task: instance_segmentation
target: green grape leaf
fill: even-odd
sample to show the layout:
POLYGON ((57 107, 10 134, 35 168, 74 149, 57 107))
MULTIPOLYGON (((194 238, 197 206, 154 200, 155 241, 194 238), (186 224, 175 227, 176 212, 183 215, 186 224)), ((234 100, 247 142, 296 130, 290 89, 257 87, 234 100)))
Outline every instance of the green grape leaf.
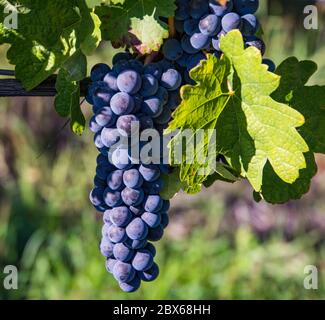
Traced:
POLYGON ((173 198, 180 190, 184 188, 184 184, 179 178, 179 170, 178 168, 174 168, 174 169, 171 173, 162 175, 163 187, 164 188, 160 191, 160 195, 163 199, 168 200, 173 198))
POLYGON ((87 59, 86 57, 80 49, 78 49, 71 57, 64 62, 63 67, 68 73, 70 79, 74 81, 80 81, 86 77, 87 73, 87 59))
POLYGON ((84 2, 80 0, 79 5, 81 19, 80 26, 77 30, 78 34, 78 39, 80 39, 80 47, 86 55, 91 55, 95 50, 98 46, 101 40, 101 32, 100 28, 101 22, 98 16, 88 8, 84 2))
MULTIPOLYGON (((20 80, 28 91, 36 86, 57 70, 62 63, 76 51, 76 34, 74 29, 80 21, 80 16, 72 2, 68 0, 57 1, 29 0, 20 0, 15 2, 20 6, 19 9, 18 29, 11 33, 9 38, 0 38, 0 43, 8 42, 12 45, 6 54, 10 63, 16 66, 16 77, 20 80)), ((0 10, 3 10, 4 3, 9 1, 0 1, 0 10)), ((2 24, 0 24, 0 29, 5 31, 6 27, 2 24)), ((0 37, 3 33, 4 32, 0 32, 0 37)))
POLYGON ((299 199, 309 191, 311 180, 316 173, 317 169, 313 152, 325 153, 325 130, 323 125, 325 122, 325 86, 306 86, 307 82, 317 69, 317 65, 311 61, 299 61, 294 57, 290 57, 280 64, 276 71, 277 74, 281 76, 280 85, 272 95, 274 99, 280 102, 286 103, 304 115, 305 119, 305 124, 301 127, 298 130, 309 146, 311 151, 305 154, 306 162, 307 165, 305 169, 300 170, 300 177, 292 184, 288 184, 282 181, 276 176, 269 163, 265 166, 262 189, 260 196, 270 203, 284 203, 291 199, 299 199))
POLYGON ((89 8, 93 8, 100 5, 103 1, 101 0, 86 0, 86 3, 89 8))
POLYGON ((227 87, 227 78, 230 72, 230 67, 228 61, 224 59, 219 61, 212 55, 208 55, 207 61, 202 61, 200 66, 191 70, 191 77, 199 84, 195 86, 188 85, 181 88, 182 102, 173 114, 173 119, 170 123, 166 133, 171 132, 177 129, 181 129, 173 139, 170 145, 171 155, 171 164, 180 166, 180 180, 186 183, 185 191, 189 193, 194 193, 200 191, 202 183, 206 180, 208 176, 214 173, 215 169, 217 155, 216 150, 215 141, 213 133, 217 123, 218 118, 226 106, 230 98, 227 87), (185 148, 187 152, 183 152, 184 146, 184 139, 186 139, 185 148), (196 134, 200 129, 202 134, 196 134))
POLYGON ((57 94, 55 98, 55 108, 59 115, 63 117, 71 117, 70 124, 71 124, 71 128, 76 134, 80 135, 84 131, 85 125, 85 119, 81 111, 80 104, 80 89, 79 84, 75 81, 71 80, 70 76, 67 70, 62 68, 59 72, 57 78, 56 82, 56 86, 57 94))
POLYGON ((299 130, 299 131, 306 141, 313 152, 318 153, 325 153, 325 86, 306 86, 307 82, 317 69, 317 65, 311 61, 298 61, 296 58, 292 57, 287 59, 277 68, 276 73, 281 76, 280 86, 272 95, 275 100, 289 104, 293 108, 299 111, 305 118, 305 123, 299 130))
POLYGON ((317 168, 314 155, 312 152, 308 152, 305 154, 306 164, 306 168, 300 170, 299 178, 292 184, 286 183, 277 176, 269 162, 265 166, 263 174, 263 184, 260 193, 261 198, 270 203, 276 204, 281 203, 285 203, 291 200, 295 199, 300 199, 303 195, 307 193, 310 187, 311 180, 317 172, 317 168))
MULTIPOLYGON (((162 1, 158 0, 126 0, 121 4, 116 3, 113 5, 104 5, 96 7, 96 13, 100 18, 102 22, 102 27, 101 25, 103 39, 112 41, 116 41, 120 40, 127 35, 131 28, 132 20, 133 18, 143 19, 146 15, 151 16, 154 11, 155 27, 152 21, 151 28, 153 25, 155 30, 162 28, 167 29, 166 25, 160 20, 160 16, 165 18, 173 16, 176 9, 175 0, 166 0, 162 1)), ((144 36, 142 32, 138 32, 145 42, 142 44, 146 47, 156 47, 157 39, 153 39, 149 36, 152 31, 153 30, 147 29, 148 35, 144 36)), ((160 35, 160 46, 162 43, 162 38, 160 35)), ((141 27, 137 27, 138 30, 141 30, 141 27)), ((147 20, 142 23, 146 24, 147 20)))
MULTIPOLYGON (((7 53, 7 57, 10 63, 15 65, 15 75, 22 83, 26 90, 31 90, 58 70, 63 69, 68 73, 70 82, 79 81, 86 77, 87 65, 85 54, 91 54, 97 47, 101 39, 100 22, 99 17, 88 8, 85 0, 54 0, 50 1, 38 0, 0 0, 0 10, 1 14, 0 27, 0 43, 8 43, 10 46, 7 53), (8 29, 4 22, 4 8, 13 8, 17 4, 18 16, 18 29, 8 29)), ((74 103, 71 107, 71 98, 66 98, 66 91, 59 85, 58 94, 59 98, 55 99, 56 107, 60 115, 73 115, 74 131, 78 133, 82 132, 83 120, 79 105, 76 107, 80 94, 73 90, 74 103), (67 106, 63 106, 63 101, 70 101, 67 106)), ((80 86, 77 82, 72 86, 80 86)), ((63 80, 59 78, 58 83, 63 80)))
POLYGON ((171 162, 175 165, 174 153, 175 145, 182 145, 180 134, 187 129, 216 129, 216 140, 212 139, 212 134, 204 139, 204 148, 194 150, 192 163, 184 162, 185 152, 179 162, 180 168, 180 179, 187 182, 190 192, 200 191, 199 185, 208 179, 208 169, 204 175, 198 170, 213 168, 208 163, 200 164, 195 160, 199 153, 207 154, 207 149, 215 148, 215 155, 223 154, 234 170, 249 180, 255 191, 260 192, 264 181, 264 168, 268 162, 276 176, 285 183, 291 184, 297 181, 301 170, 306 169, 306 162, 304 154, 309 150, 308 146, 297 130, 304 122, 304 117, 297 111, 285 104, 273 100, 270 95, 279 87, 280 77, 267 71, 266 66, 262 64, 261 53, 255 48, 244 49, 243 39, 239 31, 233 31, 221 39, 221 46, 225 56, 220 60, 211 55, 197 67, 190 72, 190 76, 197 84, 193 86, 184 86, 181 91, 183 101, 173 115, 173 121, 169 124, 168 132, 180 129, 172 141, 171 148, 171 162))
POLYGON ((153 51, 158 51, 164 39, 168 38, 169 34, 168 29, 165 25, 164 27, 156 21, 153 15, 149 16, 147 15, 142 18, 144 19, 134 18, 131 19, 131 28, 130 33, 134 35, 140 42, 140 44, 135 46, 141 54, 149 54, 153 51), (150 30, 150 32, 147 31, 150 30))
POLYGON ((230 158, 241 165, 242 175, 250 181, 255 191, 260 191, 263 181, 263 170, 268 160, 273 169, 280 179, 287 183, 293 183, 298 179, 300 170, 306 168, 304 153, 309 151, 309 147, 296 129, 304 124, 304 117, 297 111, 287 105, 273 100, 270 95, 279 87, 280 77, 268 71, 266 66, 261 64, 262 58, 259 50, 253 47, 245 49, 240 32, 236 30, 229 33, 226 37, 222 37, 220 46, 226 57, 230 62, 234 71, 233 84, 233 94, 227 109, 236 116, 238 128, 236 145, 227 145, 227 141, 220 141, 221 149, 228 149, 230 153, 230 158))

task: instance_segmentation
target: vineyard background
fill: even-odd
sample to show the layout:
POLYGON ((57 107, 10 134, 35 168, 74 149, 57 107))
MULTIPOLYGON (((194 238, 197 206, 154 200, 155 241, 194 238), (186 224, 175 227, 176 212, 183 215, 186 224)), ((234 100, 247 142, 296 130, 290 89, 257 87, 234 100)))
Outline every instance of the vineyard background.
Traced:
MULTIPOLYGON (((130 295, 121 293, 116 283, 106 272, 97 245, 100 238, 101 217, 95 213, 88 201, 88 193, 91 187, 97 151, 92 144, 92 134, 88 131, 80 138, 73 135, 68 128, 61 129, 65 121, 58 117, 54 110, 52 98, 1 98, 0 106, 0 272, 6 264, 18 265, 19 271, 19 291, 6 291, 0 286, 0 299, 27 298, 64 299, 132 299, 136 298, 153 299, 248 299, 267 298, 284 299, 325 298, 325 157, 318 157, 319 171, 310 191, 302 200, 278 206, 252 202, 250 187, 244 181, 234 185, 217 184, 195 196, 180 194, 172 201, 171 222, 165 237, 158 245, 158 262, 161 268, 161 274, 158 280, 144 285, 137 293, 130 295), (303 286, 304 266, 314 263, 319 269, 319 290, 305 290, 303 286)), ((289 55, 294 55, 301 59, 309 58, 317 62, 319 70, 311 82, 325 84, 325 7, 320 18, 320 31, 307 31, 303 29, 302 6, 312 1, 299 1, 302 7, 291 5, 289 10, 272 10, 268 16, 266 2, 259 12, 265 32, 265 41, 268 45, 267 56, 279 62, 289 55)), ((114 50, 103 44, 89 64, 111 60, 114 50)), ((0 63, 2 68, 10 68, 5 59, 6 49, 3 45, 0 49, 0 63)), ((85 103, 82 108, 90 116, 90 106, 85 103)))

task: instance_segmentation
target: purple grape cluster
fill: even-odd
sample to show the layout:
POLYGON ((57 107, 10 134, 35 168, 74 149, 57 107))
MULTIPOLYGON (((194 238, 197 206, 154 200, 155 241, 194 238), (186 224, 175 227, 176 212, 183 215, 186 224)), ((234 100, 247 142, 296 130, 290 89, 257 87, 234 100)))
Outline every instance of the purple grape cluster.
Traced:
MULTIPOLYGON (((259 4, 259 0, 230 0, 226 1, 216 0, 177 0, 177 9, 175 15, 175 27, 178 34, 174 39, 167 40, 163 47, 163 54, 167 60, 176 62, 184 72, 183 77, 187 83, 194 83, 189 76, 189 71, 200 63, 200 61, 206 59, 205 52, 211 52, 220 59, 222 52, 220 48, 220 40, 222 35, 225 35, 232 30, 239 29, 243 35, 246 47, 253 46, 259 49, 264 56, 265 52, 265 45, 262 39, 258 38, 256 34, 259 28, 259 22, 254 14, 258 10, 259 4)), ((275 69, 275 65, 270 59, 263 59, 263 63, 266 64, 272 73, 275 69)))
MULTIPOLYGON (((120 53, 114 57, 112 70, 107 64, 97 64, 91 71, 91 82, 86 99, 93 107, 94 114, 90 121, 90 129, 94 134, 94 142, 100 153, 97 158, 96 175, 94 179, 94 187, 90 194, 90 201, 98 211, 103 213, 102 239, 100 243, 100 251, 106 259, 106 268, 108 272, 112 273, 123 291, 132 292, 139 288, 141 281, 152 281, 158 277, 159 269, 154 260, 156 251, 151 242, 160 240, 169 221, 168 213, 170 202, 161 198, 160 194, 163 184, 161 177, 162 173, 168 173, 170 169, 167 163, 143 163, 140 158, 133 158, 130 145, 135 123, 140 131, 153 128, 158 129, 159 135, 167 125, 171 117, 171 112, 178 104, 178 93, 182 80, 180 74, 166 61, 144 65, 127 53, 120 53)), ((139 149, 144 148, 145 144, 138 143, 139 149)))

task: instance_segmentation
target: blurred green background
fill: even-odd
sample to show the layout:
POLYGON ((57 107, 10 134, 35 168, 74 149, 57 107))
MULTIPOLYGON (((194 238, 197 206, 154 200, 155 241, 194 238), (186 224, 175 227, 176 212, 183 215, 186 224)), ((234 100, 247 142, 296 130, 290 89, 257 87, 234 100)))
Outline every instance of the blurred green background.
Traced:
MULTIPOLYGON (((111 275, 106 273, 103 260, 98 249, 98 243, 101 236, 101 216, 95 213, 88 200, 88 194, 91 188, 95 167, 96 150, 92 142, 92 134, 88 131, 80 138, 71 134, 68 128, 60 130, 65 120, 58 117, 53 108, 53 98, 0 98, 0 299, 321 299, 325 298, 325 250, 324 246, 325 228, 325 157, 318 156, 319 171, 308 194, 303 199, 280 206, 272 206, 265 203, 253 203, 250 186, 244 181, 231 186, 219 183, 195 196, 180 194, 173 200, 170 215, 171 222, 164 237, 157 245, 157 259, 161 273, 159 279, 152 283, 144 283, 138 292, 131 294, 122 293, 111 275), (2 286, 4 265, 15 264, 19 270, 19 290, 5 291, 2 286), (306 290, 303 285, 305 265, 316 265, 319 271, 318 290, 306 290)), ((278 63, 290 55, 295 55, 301 59, 313 59, 319 64, 319 70, 311 82, 325 85, 325 50, 324 5, 319 4, 319 31, 303 30, 303 6, 314 1, 270 1, 271 7, 267 8, 267 1, 261 0, 262 5, 259 13, 262 23, 268 48, 267 55, 278 63)), ((107 44, 103 44, 96 54, 91 57, 89 65, 100 62, 110 63, 113 51, 107 44)), ((1 68, 8 67, 5 57, 6 47, 1 46, 0 51, 1 68)), ((83 108, 89 119, 91 109, 84 103, 83 108)))

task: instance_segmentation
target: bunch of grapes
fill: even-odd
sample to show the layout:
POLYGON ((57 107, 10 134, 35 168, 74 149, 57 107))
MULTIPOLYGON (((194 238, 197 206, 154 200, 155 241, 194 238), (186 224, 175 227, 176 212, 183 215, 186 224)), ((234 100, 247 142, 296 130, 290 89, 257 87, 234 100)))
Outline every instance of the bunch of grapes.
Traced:
MULTIPOLYGON (((259 0, 177 0, 177 10, 175 14, 175 26, 177 33, 177 37, 167 40, 163 47, 163 53, 166 59, 170 61, 175 61, 183 72, 184 80, 188 83, 193 83, 189 76, 189 71, 200 63, 200 61, 206 59, 205 53, 210 52, 219 58, 222 54, 220 47, 220 40, 222 35, 225 35, 232 30, 239 29, 243 36, 246 47, 253 46, 259 49, 264 56, 265 52, 265 45, 262 39, 258 38, 256 34, 259 28, 259 22, 255 15, 254 15, 259 6, 259 0)), ((272 73, 275 69, 275 65, 270 59, 263 59, 263 63, 266 64, 272 73)))
POLYGON ((92 69, 91 76, 92 81, 88 89, 87 101, 92 104, 94 114, 90 121, 90 129, 94 134, 94 143, 100 153, 97 158, 96 175, 94 179, 94 187, 90 194, 90 200, 96 209, 103 214, 104 225, 102 229, 102 239, 100 243, 100 251, 106 259, 106 268, 117 280, 122 290, 132 292, 139 288, 141 281, 152 281, 157 278, 159 271, 158 267, 154 260, 156 252, 155 247, 148 241, 158 241, 163 236, 164 230, 168 224, 168 217, 169 201, 161 199, 160 192, 163 185, 161 174, 169 172, 169 165, 162 162, 148 163, 140 158, 133 156, 132 149, 136 146, 141 151, 147 145, 139 141, 132 146, 132 136, 136 136, 135 128, 139 128, 140 132, 149 129, 157 129, 159 137, 170 119, 172 111, 178 104, 179 90, 182 80, 178 71, 165 61, 143 65, 140 61, 133 59, 129 53, 119 53, 114 57, 112 69, 105 64, 98 64, 92 69))

